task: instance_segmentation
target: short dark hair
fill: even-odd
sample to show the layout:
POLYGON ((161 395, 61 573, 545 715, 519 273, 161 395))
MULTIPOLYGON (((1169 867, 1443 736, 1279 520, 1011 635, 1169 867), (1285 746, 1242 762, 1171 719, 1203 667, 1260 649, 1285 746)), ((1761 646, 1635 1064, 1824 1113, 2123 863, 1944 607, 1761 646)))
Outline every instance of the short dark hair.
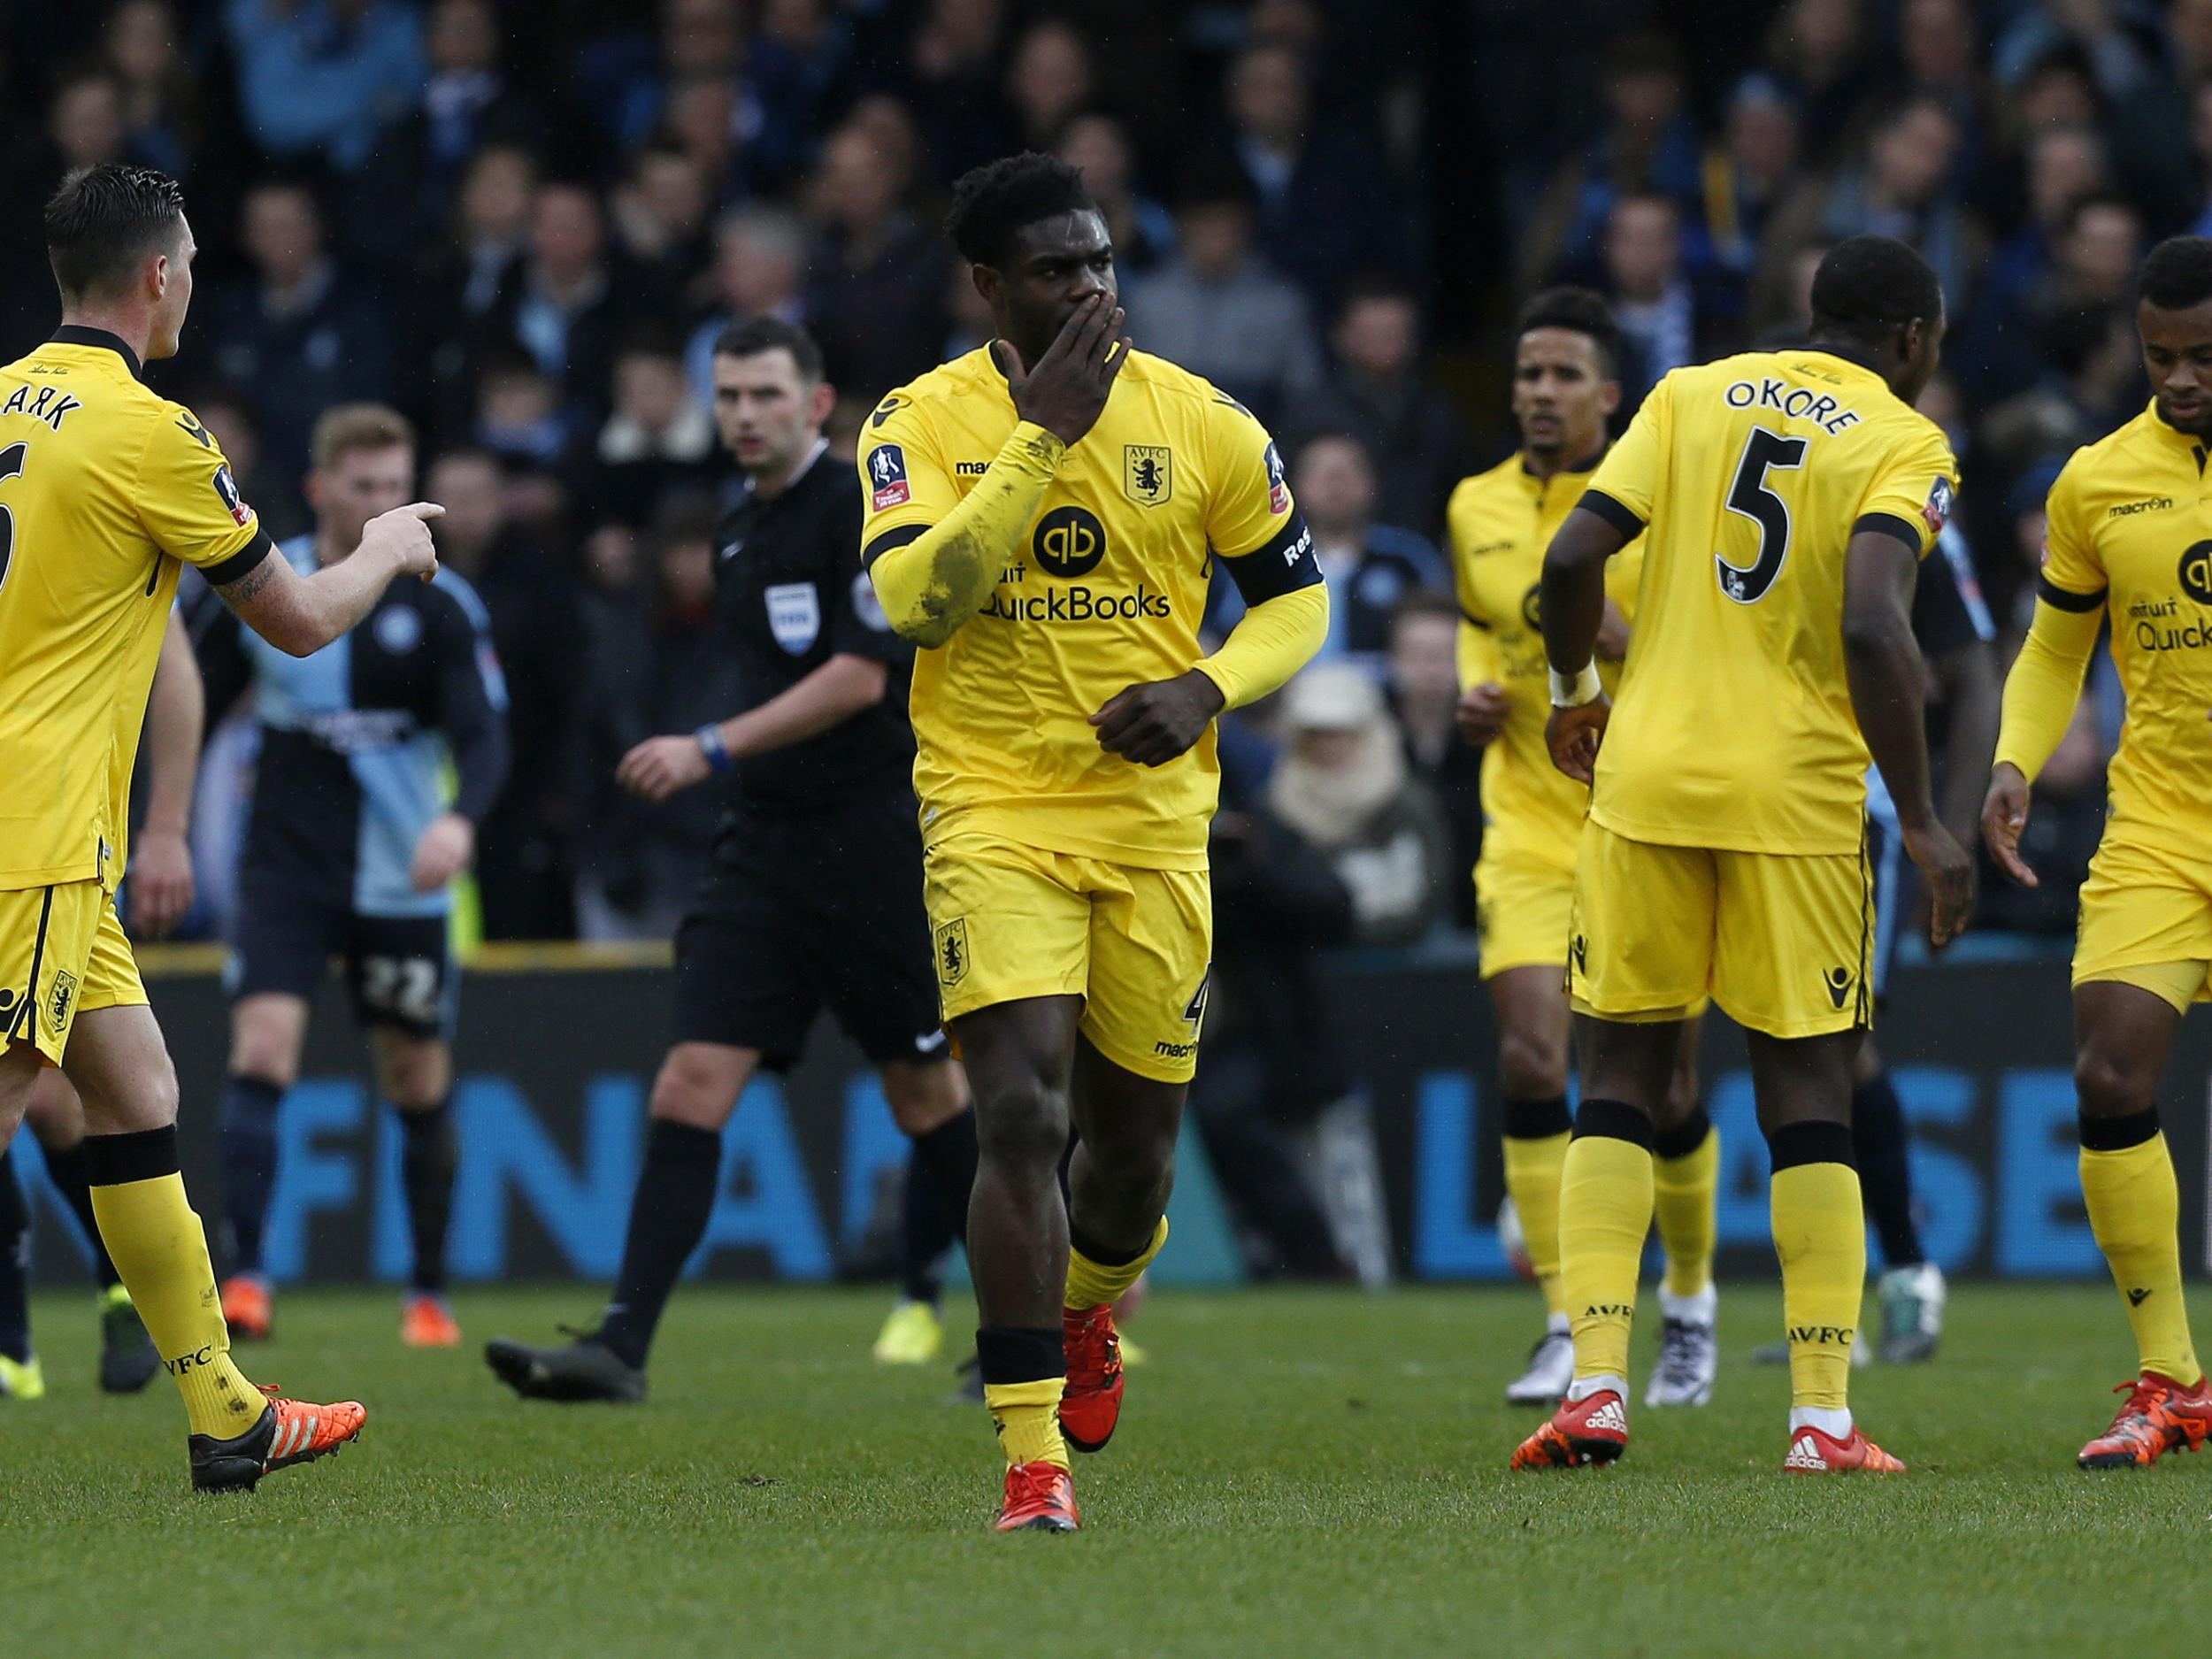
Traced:
POLYGON ((1010 257, 1016 236, 1029 225, 1071 212, 1097 211, 1097 206, 1077 168, 1046 154, 1029 150, 973 168, 956 180, 951 204, 944 221, 944 230, 962 257, 972 264, 998 267, 1010 257))
POLYGON ((826 375, 822 349, 806 331, 772 315, 741 319, 724 329, 715 342, 714 355, 749 357, 780 349, 789 353, 804 383, 819 384, 826 375))
POLYGON ((113 163, 70 172, 43 208, 43 226, 50 261, 62 294, 69 298, 127 284, 140 261, 164 246, 174 246, 181 230, 184 198, 175 180, 151 169, 113 163))
POLYGON ((1824 329, 1862 335, 1916 321, 1931 321, 1943 314, 1944 304, 1940 284, 1932 267, 1917 251, 1901 241, 1879 235, 1855 235, 1837 242, 1822 259, 1811 283, 1810 305, 1815 332, 1824 329))
POLYGON ((1594 290, 1576 287, 1557 287, 1538 293, 1523 306, 1516 320, 1514 338, 1517 342, 1528 333, 1539 329, 1556 329, 1580 334, 1593 342, 1605 375, 1616 375, 1620 357, 1621 338, 1618 325, 1606 299, 1594 290))
POLYGON ((2139 279, 2139 299, 2161 310, 2186 310, 2212 298, 2212 239, 2193 235, 2175 235, 2158 243, 2145 258, 2139 279))

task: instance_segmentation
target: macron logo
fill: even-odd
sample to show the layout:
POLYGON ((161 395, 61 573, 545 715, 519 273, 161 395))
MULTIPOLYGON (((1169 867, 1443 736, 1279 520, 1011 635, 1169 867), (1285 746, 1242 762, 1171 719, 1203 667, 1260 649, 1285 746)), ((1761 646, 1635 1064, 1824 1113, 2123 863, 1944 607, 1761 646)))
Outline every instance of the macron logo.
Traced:
POLYGON ((1810 1435, 1807 1434, 1795 1441, 1786 1459, 1785 1469, 1809 1471, 1824 1471, 1827 1466, 1810 1435))
POLYGON ((1609 1401, 1586 1418, 1585 1424, 1585 1428, 1625 1434, 1628 1427, 1624 1406, 1617 1397, 1609 1401))

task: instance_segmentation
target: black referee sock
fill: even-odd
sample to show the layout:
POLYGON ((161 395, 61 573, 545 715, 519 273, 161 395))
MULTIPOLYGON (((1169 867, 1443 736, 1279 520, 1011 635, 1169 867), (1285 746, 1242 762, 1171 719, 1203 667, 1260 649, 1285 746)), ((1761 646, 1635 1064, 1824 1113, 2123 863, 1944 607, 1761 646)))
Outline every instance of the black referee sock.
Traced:
POLYGON ((27 1306, 27 1279, 30 1239, 30 1211, 11 1151, 0 1151, 0 1355, 19 1363, 27 1362, 32 1356, 27 1306))
POLYGON ((120 1278, 99 1233, 92 1203, 87 1157, 82 1140, 66 1150, 44 1149, 46 1166, 51 1184, 70 1206, 93 1253, 95 1274, 103 1291, 119 1286, 120 1278))
POLYGON ((411 1289, 421 1294, 442 1294, 445 1287, 445 1252, 458 1156, 457 1138, 449 1099, 425 1111, 398 1113, 404 1137, 400 1171, 409 1213, 412 1256, 411 1289))
POLYGON ((226 1079, 220 1115, 219 1153, 234 1272, 257 1275, 263 1271, 262 1246, 278 1163, 277 1118, 284 1090, 268 1079, 234 1073, 226 1079))
POLYGON ((945 1222, 950 1228, 950 1241, 964 1241, 966 1217, 979 1158, 974 1111, 970 1108, 925 1133, 911 1138, 915 1157, 926 1166, 937 1190, 945 1222))
POLYGON ((634 1194, 619 1275, 596 1337, 628 1365, 642 1369, 668 1297, 690 1255, 701 1241, 710 1217, 719 1171, 721 1140, 717 1133, 657 1118, 650 1121, 642 1165, 634 1194))
POLYGON ((935 1306, 941 1299, 946 1257, 957 1240, 933 1174, 918 1148, 910 1152, 902 1184, 899 1261, 901 1298, 935 1306))
POLYGON ((1899 1097, 1886 1071, 1880 1071, 1870 1080, 1854 1088, 1852 1109, 1852 1139, 1855 1159, 1860 1172, 1865 1210, 1876 1233, 1886 1267, 1893 1269, 1917 1265, 1926 1259, 1916 1223, 1909 1156, 1909 1138, 1899 1097))

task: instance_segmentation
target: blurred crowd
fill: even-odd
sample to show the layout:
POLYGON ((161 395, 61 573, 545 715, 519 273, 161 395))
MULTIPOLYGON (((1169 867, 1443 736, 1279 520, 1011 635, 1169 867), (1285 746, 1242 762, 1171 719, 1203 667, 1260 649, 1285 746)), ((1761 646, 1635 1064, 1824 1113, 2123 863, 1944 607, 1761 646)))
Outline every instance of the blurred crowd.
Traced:
MULTIPOLYGON (((178 175, 204 255, 184 354, 151 376, 214 428, 273 533, 305 529, 306 434, 334 402, 388 400, 418 423, 445 558, 482 590, 514 695, 514 778, 480 837, 480 922, 490 937, 664 936, 704 853, 717 805, 703 791, 649 807, 615 787, 612 763, 634 741, 731 711, 711 620, 711 524, 733 482, 703 398, 712 341, 733 318, 766 313, 804 323, 821 341, 840 399, 831 434, 844 453, 883 390, 979 342, 988 324, 936 225, 950 181, 970 165, 1028 145, 1079 164, 1110 220, 1134 338, 1235 394, 1279 435, 1336 602, 1325 660, 1268 710, 1224 733, 1225 809, 1216 846, 1224 939, 1290 929, 1311 946, 1407 941, 1471 918, 1479 756, 1457 739, 1444 502, 1455 480, 1509 450, 1502 319, 1535 287, 1575 280, 1611 297, 1630 343, 1623 417, 1668 368, 1801 329, 1810 269, 1835 239, 1869 230, 1906 237, 1936 264, 1952 305, 1947 362, 1927 402, 1964 462, 1961 527, 2011 652, 2022 630, 2045 488, 2065 454, 2140 406, 2129 288, 2151 239, 2212 222, 2212 0, 1562 0, 1364 6, 1320 0, 93 0, 0 9, 0 90, 17 116, 0 169, 0 205, 26 248, 42 200, 65 168, 119 157, 178 175)), ((2059 933, 2097 826, 2118 696, 2103 672, 2042 787, 2031 852, 2058 875, 2036 895, 1992 887, 1989 919, 2059 933)), ((58 307, 42 261, 0 265, 0 350, 21 351, 51 328, 58 307)), ((1316 1042, 1294 974, 1244 995, 1236 1016, 1316 1042)), ((1294 1075, 1325 1092, 1333 1062, 1317 1052, 1294 1075)))

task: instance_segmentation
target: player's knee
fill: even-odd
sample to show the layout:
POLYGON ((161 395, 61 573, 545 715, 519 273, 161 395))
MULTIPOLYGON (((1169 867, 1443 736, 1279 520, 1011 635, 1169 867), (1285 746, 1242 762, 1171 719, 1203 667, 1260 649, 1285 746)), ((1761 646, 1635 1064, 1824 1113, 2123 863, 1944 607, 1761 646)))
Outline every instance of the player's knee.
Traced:
POLYGON ((234 1022, 228 1069, 232 1074, 264 1079, 281 1090, 289 1089, 296 1080, 298 1067, 298 1045, 288 1028, 275 1023, 242 1018, 234 1022))
POLYGON ((1066 1097, 1036 1079, 1027 1079, 979 1094, 976 1104, 979 1159, 991 1164, 1033 1170, 1056 1170, 1069 1141, 1069 1116, 1066 1097))
POLYGON ((2126 1057, 2093 1046, 2085 1047, 2076 1059, 2075 1081, 2081 1111, 2091 1117, 2123 1117, 2152 1106, 2156 1079, 2126 1057))
POLYGON ((434 1109, 450 1094, 450 1064, 441 1046, 427 1046, 380 1057, 376 1069, 380 1093, 402 1112, 419 1112, 434 1109))
POLYGON ((651 1117, 718 1133, 730 1118, 747 1078, 741 1074, 733 1078, 728 1069, 687 1052, 680 1046, 668 1056, 656 1077, 648 1110, 651 1117))
POLYGON ((1565 1094, 1567 1059, 1564 1046, 1523 1033, 1508 1031, 1501 1035, 1499 1060, 1500 1084, 1507 1096, 1517 1100, 1548 1100, 1565 1094))

